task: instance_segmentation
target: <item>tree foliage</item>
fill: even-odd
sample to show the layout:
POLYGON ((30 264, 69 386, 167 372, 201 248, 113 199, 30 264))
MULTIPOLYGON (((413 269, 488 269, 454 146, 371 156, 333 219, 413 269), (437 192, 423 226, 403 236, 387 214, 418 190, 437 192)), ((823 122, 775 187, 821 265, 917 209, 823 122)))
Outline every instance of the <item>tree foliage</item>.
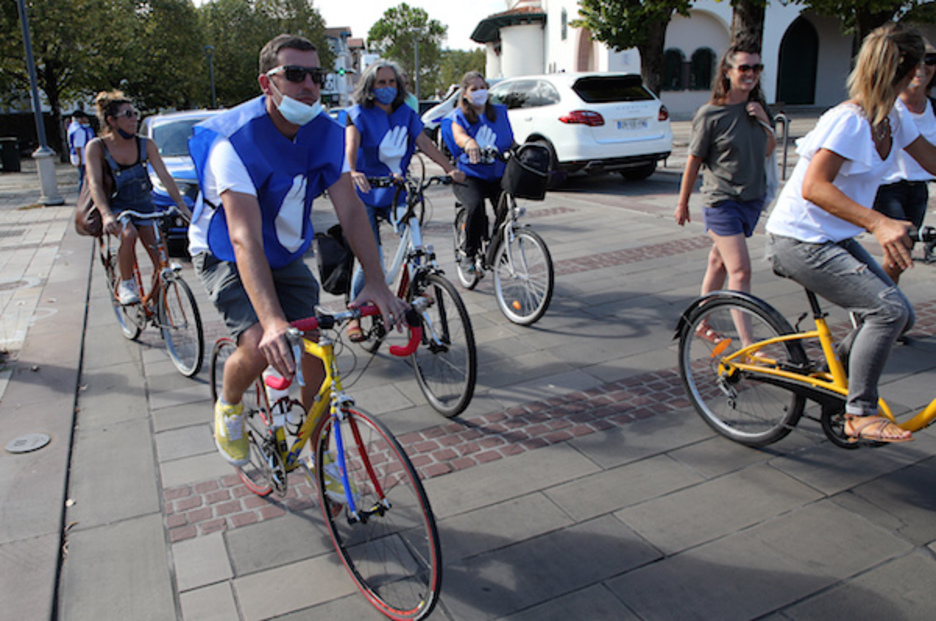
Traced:
MULTIPOLYGON (((99 91, 118 88, 130 95, 145 113, 168 108, 204 107, 210 103, 210 86, 206 45, 215 46, 213 61, 220 104, 233 105, 257 95, 257 56, 263 44, 277 34, 288 32, 308 37, 317 45, 323 66, 332 66, 334 56, 325 36, 323 19, 309 0, 214 0, 196 8, 191 0, 26 0, 39 89, 56 116, 77 101, 88 101, 99 91)), ((30 90, 21 29, 15 1, 0 4, 0 96, 0 105, 28 105, 30 90)))
POLYGON ((402 3, 398 6, 388 9, 383 15, 371 28, 368 34, 368 48, 386 58, 398 62, 410 76, 410 90, 416 93, 416 82, 418 78, 420 95, 431 93, 445 86, 440 82, 440 69, 442 58, 441 44, 447 34, 447 28, 438 21, 430 18, 425 10, 402 3), (418 73, 416 66, 417 40, 419 62, 418 73))
POLYGON ((819 15, 841 19, 844 33, 855 34, 859 42, 874 29, 890 21, 897 19, 904 19, 924 23, 936 23, 936 11, 931 0, 796 0, 801 4, 812 9, 819 15))
MULTIPOLYGON (((466 72, 473 70, 484 73, 486 64, 486 52, 482 47, 471 51, 457 50, 443 50, 437 91, 441 94, 452 84, 458 84, 466 72)), ((424 90, 424 98, 426 94, 424 90)))
MULTIPOLYGON (((322 17, 308 0, 216 0, 203 5, 198 12, 204 37, 203 43, 213 47, 213 61, 218 106, 232 106, 256 96, 259 92, 257 81, 259 51, 266 42, 282 32, 306 37, 316 45, 322 67, 333 66, 334 55, 327 42, 322 17)), ((203 76, 202 87, 206 96, 210 98, 208 75, 209 68, 207 56, 203 56, 199 69, 203 76)))
POLYGON ((645 84, 658 95, 661 86, 664 62, 664 49, 666 29, 674 13, 688 16, 692 0, 657 0, 652 2, 641 0, 580 0, 580 18, 571 22, 571 26, 588 28, 595 39, 618 51, 636 47, 640 53, 642 74, 645 84))

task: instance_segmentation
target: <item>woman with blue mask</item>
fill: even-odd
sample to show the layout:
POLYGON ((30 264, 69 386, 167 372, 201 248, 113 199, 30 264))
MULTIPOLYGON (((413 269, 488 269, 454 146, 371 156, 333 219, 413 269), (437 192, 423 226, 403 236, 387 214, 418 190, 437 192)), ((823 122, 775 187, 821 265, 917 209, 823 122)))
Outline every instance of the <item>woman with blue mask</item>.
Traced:
POLYGON ((464 251, 467 263, 464 267, 468 273, 476 269, 476 257, 482 238, 489 231, 484 202, 487 198, 496 209, 501 192, 501 178, 504 174, 505 164, 502 160, 482 157, 484 150, 495 149, 500 155, 511 148, 514 142, 512 130, 505 105, 491 103, 488 98, 488 85, 481 72, 471 71, 463 75, 458 106, 443 123, 443 134, 460 169, 466 174, 466 183, 454 187, 455 196, 466 208, 466 238, 464 251))
MULTIPOLYGON (((417 147, 458 182, 465 178, 446 158, 423 132, 423 125, 417 114, 410 106, 404 105, 407 93, 399 66, 391 61, 379 60, 370 65, 361 77, 353 96, 356 104, 348 110, 346 133, 346 157, 356 189, 366 207, 374 234, 379 246, 380 242, 377 215, 387 217, 396 188, 371 188, 367 177, 403 176, 417 147)), ((358 266, 354 273, 350 296, 353 300, 364 286, 364 275, 358 266)), ((347 333, 350 340, 357 343, 365 337, 358 322, 349 322, 347 333)))

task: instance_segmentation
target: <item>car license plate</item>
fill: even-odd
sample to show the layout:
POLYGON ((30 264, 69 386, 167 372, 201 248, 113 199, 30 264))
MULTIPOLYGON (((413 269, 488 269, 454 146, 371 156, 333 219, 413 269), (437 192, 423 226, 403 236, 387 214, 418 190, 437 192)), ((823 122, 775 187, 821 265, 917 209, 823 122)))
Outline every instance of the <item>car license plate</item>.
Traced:
POLYGON ((633 130, 646 129, 648 126, 648 119, 630 119, 628 120, 621 120, 617 121, 617 128, 620 130, 633 130))

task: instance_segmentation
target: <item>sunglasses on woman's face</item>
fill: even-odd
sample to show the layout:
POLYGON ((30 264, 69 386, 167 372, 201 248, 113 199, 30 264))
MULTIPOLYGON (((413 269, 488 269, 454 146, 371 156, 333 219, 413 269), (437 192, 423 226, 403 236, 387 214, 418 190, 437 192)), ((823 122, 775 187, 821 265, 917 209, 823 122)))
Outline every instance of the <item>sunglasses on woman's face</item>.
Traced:
POLYGON ((310 76, 313 82, 320 86, 324 86, 326 81, 326 73, 324 69, 320 67, 306 67, 291 65, 287 66, 279 66, 267 72, 266 76, 272 76, 281 72, 287 80, 294 83, 302 83, 305 79, 306 75, 310 76))
POLYGON ((936 53, 927 53, 924 57, 923 61, 926 66, 932 66, 936 65, 936 53))
POLYGON ((117 118, 122 117, 130 119, 133 118, 138 118, 139 114, 136 110, 132 109, 128 109, 113 115, 117 118))
POLYGON ((742 73, 746 73, 750 72, 761 73, 764 68, 763 64, 758 63, 753 65, 744 64, 735 66, 738 71, 742 73))

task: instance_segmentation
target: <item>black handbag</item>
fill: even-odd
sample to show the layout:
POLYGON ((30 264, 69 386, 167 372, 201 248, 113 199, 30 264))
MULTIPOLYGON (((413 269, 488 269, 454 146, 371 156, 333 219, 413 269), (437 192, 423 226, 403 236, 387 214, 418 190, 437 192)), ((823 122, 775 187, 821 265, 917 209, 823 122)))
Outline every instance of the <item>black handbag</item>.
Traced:
POLYGON ((326 292, 336 295, 347 294, 350 290, 353 269, 354 255, 343 234, 340 224, 335 224, 325 233, 315 233, 315 239, 317 247, 316 254, 318 258, 321 285, 326 292))

